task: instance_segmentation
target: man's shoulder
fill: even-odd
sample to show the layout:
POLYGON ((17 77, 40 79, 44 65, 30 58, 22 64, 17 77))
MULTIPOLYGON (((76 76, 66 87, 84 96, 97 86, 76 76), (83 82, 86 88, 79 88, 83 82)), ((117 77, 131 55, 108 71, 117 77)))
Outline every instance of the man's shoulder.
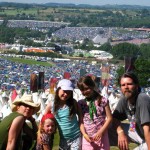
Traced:
POLYGON ((122 95, 119 99, 119 103, 124 104, 126 104, 127 101, 125 97, 122 95))
POLYGON ((150 98, 147 94, 143 93, 141 93, 139 94, 137 99, 142 99, 145 100, 143 99, 150 100, 150 98))
POLYGON ((150 97, 144 93, 140 93, 137 98, 137 103, 140 105, 146 104, 150 104, 150 97))

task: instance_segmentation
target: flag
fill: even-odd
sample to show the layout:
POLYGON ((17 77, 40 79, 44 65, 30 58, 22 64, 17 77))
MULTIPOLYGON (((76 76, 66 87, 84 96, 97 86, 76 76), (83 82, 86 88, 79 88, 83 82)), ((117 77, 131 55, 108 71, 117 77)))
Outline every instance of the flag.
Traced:
POLYGON ((39 72, 38 81, 38 90, 44 90, 44 72, 39 72))
POLYGON ((17 93, 16 89, 15 88, 12 92, 11 96, 11 100, 14 101, 18 94, 17 93))
POLYGON ((50 81, 50 93, 53 94, 54 94, 55 90, 54 92, 54 89, 56 85, 56 82, 59 80, 56 78, 51 78, 50 81))
POLYGON ((110 69, 110 68, 108 64, 102 64, 101 73, 101 81, 103 86, 105 86, 109 84, 110 74, 109 75, 110 69))
POLYGON ((80 69, 80 77, 84 76, 86 73, 87 73, 85 69, 80 69))
POLYGON ((134 70, 135 68, 134 63, 136 59, 134 58, 136 57, 124 57, 125 65, 125 72, 135 71, 134 70))
POLYGON ((31 74, 30 79, 30 91, 35 92, 37 92, 38 88, 37 83, 37 75, 35 74, 31 74))
POLYGON ((71 75, 69 72, 64 72, 64 79, 70 79, 71 75))

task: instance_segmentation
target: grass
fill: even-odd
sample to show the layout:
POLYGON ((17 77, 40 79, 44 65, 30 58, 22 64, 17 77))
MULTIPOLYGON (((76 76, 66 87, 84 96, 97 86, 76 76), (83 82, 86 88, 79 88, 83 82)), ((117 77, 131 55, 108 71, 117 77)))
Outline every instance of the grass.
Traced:
POLYGON ((13 8, 10 7, 9 9, 5 9, 4 12, 0 12, 0 14, 5 14, 9 16, 20 14, 24 14, 29 15, 27 14, 37 15, 37 8, 33 8, 25 9, 21 8, 17 9, 13 8))
POLYGON ((52 64, 48 62, 43 62, 30 59, 14 58, 9 58, 7 57, 6 59, 11 61, 14 62, 25 64, 32 65, 38 65, 50 67, 52 66, 52 64))

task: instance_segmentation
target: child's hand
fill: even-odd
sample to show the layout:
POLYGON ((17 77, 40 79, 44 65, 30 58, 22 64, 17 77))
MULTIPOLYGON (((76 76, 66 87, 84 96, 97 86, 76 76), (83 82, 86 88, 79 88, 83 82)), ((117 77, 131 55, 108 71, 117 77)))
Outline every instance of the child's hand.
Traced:
POLYGON ((102 136, 102 132, 100 130, 94 135, 93 140, 96 141, 100 140, 102 136))
POLYGON ((90 138, 87 134, 85 134, 83 135, 86 140, 90 143, 92 142, 90 138))

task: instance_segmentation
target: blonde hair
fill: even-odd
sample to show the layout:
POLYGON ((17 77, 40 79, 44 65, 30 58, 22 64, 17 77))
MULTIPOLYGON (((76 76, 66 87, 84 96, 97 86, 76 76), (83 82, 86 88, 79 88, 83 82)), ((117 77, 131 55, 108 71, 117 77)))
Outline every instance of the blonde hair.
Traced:
MULTIPOLYGON (((38 135, 43 134, 41 133, 45 133, 44 129, 43 129, 45 121, 44 119, 44 121, 39 123, 37 134, 38 135)), ((54 133, 56 133, 57 126, 56 121, 57 120, 50 118, 46 118, 49 119, 53 122, 54 122, 55 128, 54 133)))

